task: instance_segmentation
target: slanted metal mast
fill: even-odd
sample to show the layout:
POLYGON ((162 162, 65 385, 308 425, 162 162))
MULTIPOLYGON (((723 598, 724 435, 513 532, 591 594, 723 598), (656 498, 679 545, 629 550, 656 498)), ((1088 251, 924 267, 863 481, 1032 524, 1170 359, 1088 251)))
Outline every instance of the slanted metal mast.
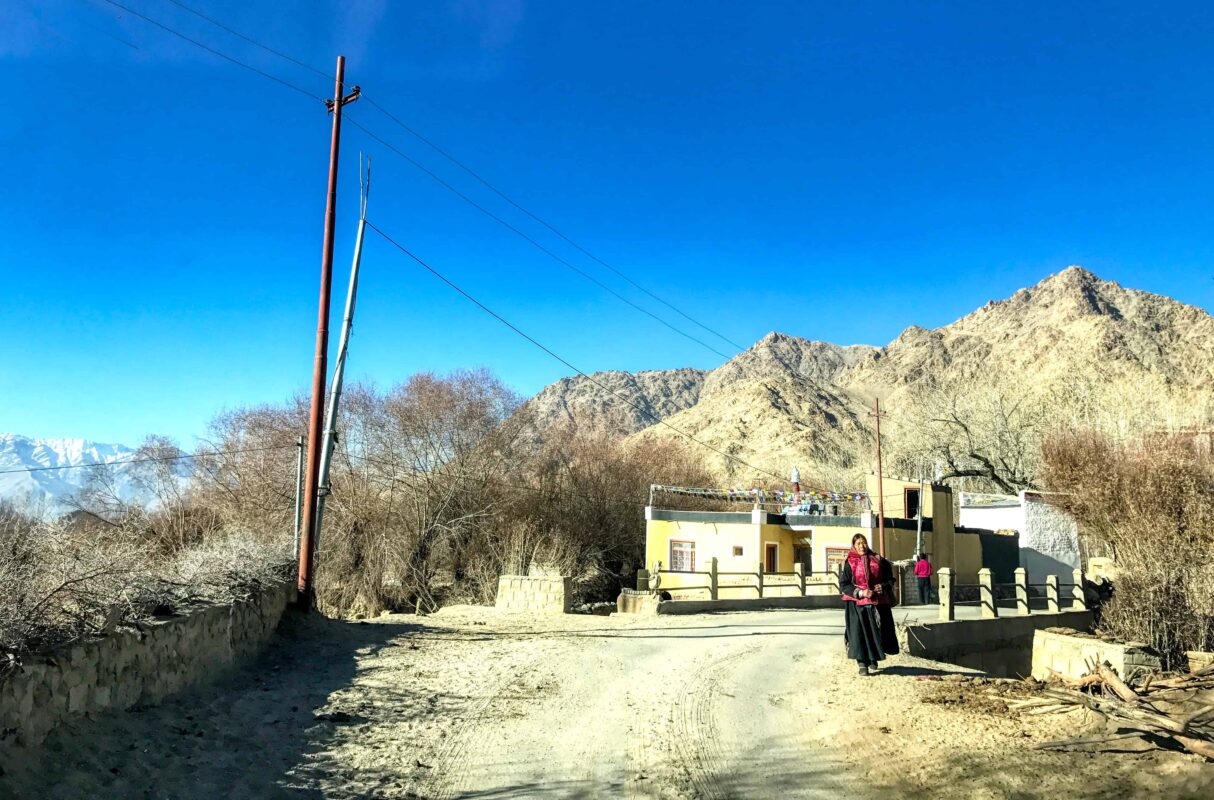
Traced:
POLYGON ((336 435, 336 424, 343 385, 345 367, 356 302, 359 271, 366 224, 366 214, 370 182, 370 160, 368 156, 365 178, 360 175, 361 194, 360 199, 360 216, 355 243, 346 302, 328 405, 323 438, 324 443, 321 457, 319 487, 317 502, 314 547, 314 555, 319 552, 326 498, 330 491, 329 476, 336 435))

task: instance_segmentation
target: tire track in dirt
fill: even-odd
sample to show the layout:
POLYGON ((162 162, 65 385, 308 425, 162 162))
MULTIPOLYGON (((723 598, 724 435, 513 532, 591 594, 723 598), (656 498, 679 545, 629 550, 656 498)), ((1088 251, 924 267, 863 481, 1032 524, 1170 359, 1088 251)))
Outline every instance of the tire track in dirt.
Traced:
POLYGON ((673 716, 671 735, 675 758, 671 770, 685 772, 693 797, 709 799, 730 797, 719 777, 727 762, 727 751, 721 740, 721 732, 716 710, 720 697, 727 694, 726 687, 732 671, 746 658, 760 649, 759 643, 737 647, 699 667, 683 682, 673 716))
POLYGON ((468 779, 473 763, 467 754, 482 749, 481 745, 498 733, 493 724, 510 705, 520 701, 518 694, 526 689, 526 684, 554 677, 554 671, 547 664, 550 648, 540 648, 538 652, 529 652, 523 659, 494 658, 488 672, 483 676, 482 693, 446 738, 447 743, 434 759, 431 772, 434 778, 418 787, 421 796, 435 800, 451 800, 459 795, 468 779))

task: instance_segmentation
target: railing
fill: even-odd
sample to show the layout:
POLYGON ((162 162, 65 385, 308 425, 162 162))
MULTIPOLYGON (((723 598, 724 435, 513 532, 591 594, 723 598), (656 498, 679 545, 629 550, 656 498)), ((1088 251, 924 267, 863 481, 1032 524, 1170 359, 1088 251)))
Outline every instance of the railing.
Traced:
POLYGON ((823 582, 813 577, 829 576, 837 590, 837 573, 807 570, 797 563, 792 571, 767 571, 761 562, 754 571, 720 571, 717 558, 711 558, 709 571, 694 571, 662 569, 659 561, 657 570, 638 569, 636 589, 661 591, 670 593, 696 591, 707 591, 711 600, 718 600, 725 591, 741 592, 756 591, 759 598, 777 596, 774 592, 779 591, 779 596, 789 596, 785 590, 793 589, 793 596, 809 596, 809 587, 815 587, 823 582), (662 575, 679 576, 708 576, 708 585, 666 585, 661 580, 662 575), (722 582, 722 578, 738 577, 753 578, 753 580, 740 583, 722 582), (771 578, 791 578, 792 581, 780 580, 774 582, 771 578))
POLYGON ((1010 584, 995 584, 991 569, 979 569, 979 584, 960 584, 953 581, 954 571, 950 568, 942 568, 938 575, 938 592, 940 600, 940 620, 955 620, 955 606, 977 604, 982 618, 996 618, 1000 616, 999 601, 1012 598, 997 598, 996 588, 1012 587, 1015 592, 1015 615, 1027 615, 1032 614, 1030 588, 1045 588, 1046 612, 1059 613, 1062 609, 1062 598, 1069 595, 1068 607, 1072 610, 1086 610, 1087 606, 1083 591, 1082 573, 1078 570, 1073 571, 1071 584, 1060 584, 1057 575, 1047 575, 1045 583, 1029 584, 1027 571, 1021 567, 1015 570, 1015 581, 1010 584), (976 587, 980 597, 975 601, 957 599, 958 590, 976 587), (1061 591, 1065 587, 1070 591, 1064 596, 1061 591))

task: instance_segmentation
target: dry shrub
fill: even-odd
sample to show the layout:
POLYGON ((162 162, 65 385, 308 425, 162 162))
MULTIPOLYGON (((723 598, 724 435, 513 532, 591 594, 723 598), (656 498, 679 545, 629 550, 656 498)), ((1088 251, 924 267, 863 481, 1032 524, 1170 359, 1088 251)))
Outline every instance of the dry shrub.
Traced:
POLYGON ((1214 583, 1210 565, 1214 560, 1214 458, 1185 435, 1158 434, 1121 444, 1089 429, 1052 435, 1043 446, 1043 482, 1048 489, 1058 493, 1054 502, 1079 522, 1088 555, 1105 554, 1115 559, 1120 572, 1113 601, 1105 608, 1101 625, 1108 633, 1119 638, 1149 643, 1162 653, 1166 665, 1179 666, 1186 650, 1214 647, 1214 611, 1211 607, 1214 583))
POLYGON ((713 480, 700 453, 677 441, 659 440, 629 444, 597 434, 558 429, 550 432, 541 451, 520 465, 512 482, 523 488, 503 487, 493 527, 485 529, 472 560, 476 574, 485 576, 476 588, 483 599, 492 598, 498 574, 527 574, 533 565, 574 577, 577 601, 612 600, 644 561, 644 510, 650 483, 708 484, 713 480))

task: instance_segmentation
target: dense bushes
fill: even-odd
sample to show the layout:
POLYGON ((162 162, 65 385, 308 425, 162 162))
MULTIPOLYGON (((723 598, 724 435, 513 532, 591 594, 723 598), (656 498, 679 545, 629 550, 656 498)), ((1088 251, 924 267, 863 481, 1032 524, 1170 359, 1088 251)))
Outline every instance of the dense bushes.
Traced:
POLYGON ((1051 499, 1079 522, 1087 555, 1108 555, 1115 559, 1119 572, 1115 598, 1103 613, 1102 627, 1119 638, 1148 642, 1162 653, 1167 664, 1178 665, 1185 650, 1214 648, 1214 456, 1192 436, 1159 433, 1122 444, 1093 431, 1074 431, 1051 436, 1043 446, 1043 482, 1054 494, 1051 499))

